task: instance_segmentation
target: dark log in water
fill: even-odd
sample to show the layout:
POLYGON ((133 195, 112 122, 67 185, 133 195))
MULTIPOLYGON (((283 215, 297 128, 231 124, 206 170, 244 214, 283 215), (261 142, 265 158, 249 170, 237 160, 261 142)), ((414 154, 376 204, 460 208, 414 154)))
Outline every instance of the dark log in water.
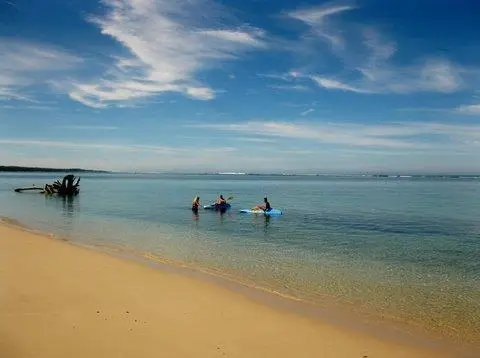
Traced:
POLYGON ((13 191, 18 192, 29 191, 36 190, 43 191, 44 189, 40 187, 31 187, 29 188, 17 188, 13 191))

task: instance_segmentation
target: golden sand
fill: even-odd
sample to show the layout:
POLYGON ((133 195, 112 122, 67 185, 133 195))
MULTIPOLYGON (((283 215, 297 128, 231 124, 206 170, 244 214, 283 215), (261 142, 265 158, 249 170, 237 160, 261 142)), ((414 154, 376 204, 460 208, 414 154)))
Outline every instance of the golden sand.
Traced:
POLYGON ((157 269, 132 261, 125 260, 20 229, 4 223, 0 225, 0 358, 109 357, 193 357, 290 358, 311 357, 346 358, 447 357, 446 353, 379 338, 366 333, 350 330, 272 307, 252 300, 240 293, 207 281, 157 269))

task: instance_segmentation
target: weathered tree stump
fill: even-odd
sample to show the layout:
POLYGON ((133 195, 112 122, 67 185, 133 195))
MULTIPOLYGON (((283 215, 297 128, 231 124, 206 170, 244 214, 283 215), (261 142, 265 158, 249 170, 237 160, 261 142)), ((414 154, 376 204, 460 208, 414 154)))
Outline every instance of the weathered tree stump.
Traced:
POLYGON ((36 190, 40 190, 42 194, 53 195, 57 195, 63 197, 68 197, 75 196, 79 194, 79 187, 80 177, 75 177, 72 173, 63 178, 62 183, 58 180, 51 184, 45 184, 44 188, 34 186, 29 188, 19 188, 15 189, 15 192, 31 191, 36 190))

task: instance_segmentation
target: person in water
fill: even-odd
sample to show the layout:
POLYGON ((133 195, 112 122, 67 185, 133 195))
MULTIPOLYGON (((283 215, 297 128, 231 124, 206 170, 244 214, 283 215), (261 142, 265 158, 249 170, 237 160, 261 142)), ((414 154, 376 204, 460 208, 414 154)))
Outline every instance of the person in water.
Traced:
POLYGON ((215 204, 218 205, 222 206, 225 205, 226 205, 226 201, 223 196, 224 195, 220 195, 220 197, 216 200, 215 204))
POLYGON ((264 204, 262 205, 258 205, 253 208, 253 210, 262 210, 266 212, 270 211, 272 209, 267 197, 265 197, 264 200, 264 204))
POLYGON ((199 208, 200 204, 200 197, 196 196, 193 201, 192 204, 192 211, 193 211, 197 212, 199 208))

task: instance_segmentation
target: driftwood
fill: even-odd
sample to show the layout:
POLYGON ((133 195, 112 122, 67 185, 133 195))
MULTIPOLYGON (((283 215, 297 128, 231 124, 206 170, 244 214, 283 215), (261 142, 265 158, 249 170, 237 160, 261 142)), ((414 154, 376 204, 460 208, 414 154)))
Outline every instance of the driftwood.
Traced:
POLYGON ((72 173, 63 178, 61 183, 57 180, 51 184, 45 184, 44 188, 34 186, 29 188, 19 188, 15 189, 15 192, 31 191, 36 190, 40 190, 42 194, 52 195, 56 195, 64 197, 69 196, 75 196, 79 194, 79 187, 80 177, 75 177, 72 173))
POLYGON ((13 191, 18 192, 28 191, 39 190, 44 191, 44 188, 38 187, 33 186, 35 187, 23 188, 17 188, 13 191))

